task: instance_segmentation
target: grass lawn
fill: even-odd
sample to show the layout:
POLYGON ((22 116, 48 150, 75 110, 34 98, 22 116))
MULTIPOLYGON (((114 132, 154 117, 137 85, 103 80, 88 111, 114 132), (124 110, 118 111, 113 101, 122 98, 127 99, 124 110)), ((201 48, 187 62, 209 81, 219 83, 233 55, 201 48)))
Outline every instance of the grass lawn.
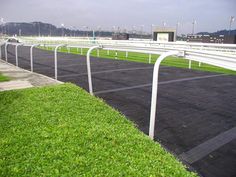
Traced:
MULTIPOLYGON (((127 60, 136 62, 149 63, 149 54, 138 53, 130 52, 129 51, 127 59, 126 57, 126 52, 118 51, 117 52, 117 58, 123 60, 127 60)), ((210 71, 208 72, 222 73, 227 74, 236 75, 236 71, 234 71, 214 66, 203 63, 202 62, 201 67, 199 67, 199 63, 194 61, 192 61, 192 67, 191 69, 195 70, 210 71)), ((171 57, 167 57, 162 63, 162 65, 166 66, 170 66, 182 68, 188 68, 189 66, 189 60, 188 60, 181 58, 171 57)), ((109 55, 106 50, 99 50, 100 57, 103 58, 115 59, 116 55, 116 51, 109 51, 109 55)), ((88 49, 83 49, 82 52, 84 53, 81 53, 81 49, 79 48, 70 48, 70 53, 84 55, 87 53, 88 49)), ((152 55, 151 58, 151 63, 154 64, 159 55, 152 55)), ((68 51, 66 47, 62 47, 57 51, 67 53, 68 51)), ((93 56, 97 57, 97 50, 93 50, 91 54, 93 56)), ((52 46, 48 48, 41 47, 42 49, 49 50, 53 50, 52 46)))
POLYGON ((186 170, 185 167, 159 145, 151 140, 141 132, 129 121, 122 115, 110 107, 101 100, 90 95, 82 89, 71 84, 61 85, 12 91, 0 92, 0 176, 138 176, 142 177, 147 176, 184 177, 198 176, 186 170))
POLYGON ((11 79, 9 77, 5 76, 0 73, 0 82, 10 81, 9 80, 11 79))

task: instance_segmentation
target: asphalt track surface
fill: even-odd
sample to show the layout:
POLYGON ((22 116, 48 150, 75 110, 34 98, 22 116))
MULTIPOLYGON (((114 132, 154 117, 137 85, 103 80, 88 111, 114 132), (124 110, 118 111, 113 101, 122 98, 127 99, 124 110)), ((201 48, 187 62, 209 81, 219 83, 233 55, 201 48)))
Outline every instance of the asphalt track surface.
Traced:
MULTIPOLYGON (((155 139, 185 163, 198 172, 201 176, 212 177, 231 177, 236 176, 236 89, 236 76, 232 76, 221 74, 197 71, 162 66, 160 70, 158 98, 155 133, 155 139)), ((121 112, 129 119, 134 122, 139 129, 148 135, 150 108, 153 65, 126 61, 96 58, 91 57, 92 78, 95 95, 103 99, 110 105, 121 112)), ((72 82, 87 90, 88 86, 86 65, 86 61, 84 56, 62 53, 58 53, 58 80, 65 82, 72 82)), ((38 49, 34 49, 34 72, 40 73, 54 78, 54 53, 50 51, 45 51, 38 49)), ((30 59, 29 47, 18 47, 19 67, 30 70, 30 59)), ((15 51, 13 46, 8 46, 8 62, 15 64, 15 51)), ((6 58, 2 47, 2 58, 6 58)))

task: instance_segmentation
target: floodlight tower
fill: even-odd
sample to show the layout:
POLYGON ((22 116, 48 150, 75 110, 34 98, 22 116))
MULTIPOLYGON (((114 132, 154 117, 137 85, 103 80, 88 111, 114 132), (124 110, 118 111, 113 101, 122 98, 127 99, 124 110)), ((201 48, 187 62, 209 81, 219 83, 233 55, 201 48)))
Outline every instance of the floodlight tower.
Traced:
POLYGON ((176 27, 176 36, 178 36, 179 26, 180 28, 180 22, 177 22, 176 27))
POLYGON ((63 23, 61 24, 62 30, 62 38, 64 35, 64 24, 63 23))
POLYGON ((195 26, 197 22, 196 22, 195 18, 192 23, 192 35, 194 35, 195 26))
POLYGON ((4 25, 5 21, 4 23, 4 18, 1 17, 0 20, 0 24, 2 25, 1 28, 2 34, 4 34, 4 25))
POLYGON ((229 30, 229 36, 231 33, 231 29, 233 21, 234 23, 235 18, 236 17, 232 16, 230 17, 229 30))
POLYGON ((40 38, 41 34, 40 23, 40 22, 38 22, 38 35, 40 38))
POLYGON ((155 26, 153 23, 151 26, 151 40, 153 40, 153 29, 155 26))
POLYGON ((163 27, 165 28, 167 23, 164 21, 163 22, 163 27))

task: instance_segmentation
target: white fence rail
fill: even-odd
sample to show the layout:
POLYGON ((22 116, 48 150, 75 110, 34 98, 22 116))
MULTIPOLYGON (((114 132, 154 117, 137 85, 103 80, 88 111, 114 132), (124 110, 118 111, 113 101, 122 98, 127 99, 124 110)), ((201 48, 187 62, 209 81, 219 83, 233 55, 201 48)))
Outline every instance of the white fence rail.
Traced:
MULTIPOLYGON (((168 56, 180 56, 190 61, 189 67, 191 68, 191 60, 199 62, 199 64, 204 63, 236 71, 236 45, 226 44, 202 44, 194 43, 196 44, 188 43, 160 43, 148 41, 127 41, 97 40, 71 40, 58 38, 57 40, 47 39, 49 38, 36 40, 21 40, 24 42, 22 45, 31 47, 30 53, 31 57, 31 71, 33 71, 33 47, 38 46, 54 47, 55 71, 55 79, 57 79, 57 48, 65 46, 68 48, 75 48, 79 49, 88 48, 86 63, 87 62, 88 81, 90 94, 93 95, 92 74, 91 76, 90 56, 92 51, 96 49, 101 49, 109 51, 111 50, 116 51, 122 51, 126 52, 126 57, 128 57, 128 52, 132 52, 143 53, 149 54, 149 62, 150 62, 152 54, 157 54, 161 56, 156 60, 156 62, 154 66, 153 77, 152 94, 150 118, 149 134, 150 138, 154 139, 154 134, 156 115, 156 106, 157 98, 158 82, 159 68, 162 61, 168 56)), ((14 45, 19 45, 19 43, 5 43, 5 58, 7 62, 7 47, 9 44, 14 45)), ((0 47, 0 57, 1 59, 2 52, 0 47)), ((99 53, 96 54, 99 56, 99 53)))

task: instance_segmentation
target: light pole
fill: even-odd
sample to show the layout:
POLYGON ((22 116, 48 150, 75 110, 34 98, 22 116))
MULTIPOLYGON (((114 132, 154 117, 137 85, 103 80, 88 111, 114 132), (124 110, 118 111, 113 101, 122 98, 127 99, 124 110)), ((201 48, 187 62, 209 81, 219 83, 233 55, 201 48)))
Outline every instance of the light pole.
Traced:
POLYGON ((192 35, 194 35, 195 26, 197 22, 196 22, 195 18, 192 23, 192 35))
POLYGON ((163 22, 163 26, 165 29, 166 25, 166 22, 164 20, 163 22))
POLYGON ((62 22, 61 26, 62 30, 62 38, 64 35, 64 24, 62 22))
POLYGON ((0 21, 1 25, 1 29, 3 36, 4 34, 4 27, 5 21, 4 23, 4 18, 1 17, 0 21))
POLYGON ((230 17, 229 30, 229 36, 231 33, 231 29, 233 21, 234 23, 235 18, 236 17, 232 16, 230 17))
POLYGON ((153 23, 151 26, 151 39, 152 41, 154 36, 153 35, 153 29, 155 26, 153 23))
POLYGON ((181 22, 177 22, 176 27, 176 39, 177 41, 178 34, 180 23, 181 22))
POLYGON ((38 36, 40 37, 41 36, 40 23, 39 21, 38 23, 38 36))

